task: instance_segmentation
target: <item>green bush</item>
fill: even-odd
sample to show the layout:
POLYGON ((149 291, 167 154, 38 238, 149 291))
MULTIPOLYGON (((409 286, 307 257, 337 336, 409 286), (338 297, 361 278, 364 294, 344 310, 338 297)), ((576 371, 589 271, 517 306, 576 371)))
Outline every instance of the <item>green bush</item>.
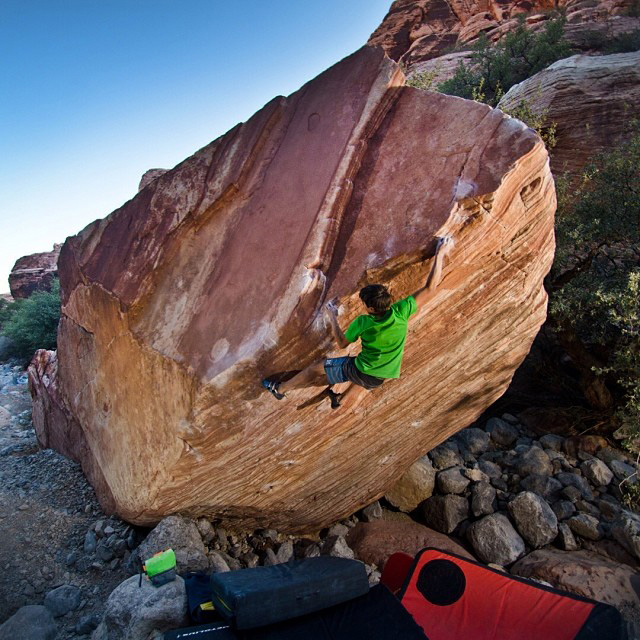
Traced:
POLYGON ((525 27, 524 18, 520 18, 519 26, 494 45, 483 35, 474 46, 470 64, 460 63, 453 78, 441 83, 437 88, 442 92, 470 99, 477 99, 494 107, 508 89, 545 68, 557 60, 570 56, 572 52, 570 45, 563 38, 565 18, 557 18, 549 20, 541 32, 535 33, 525 27))
POLYGON ((529 102, 522 100, 514 108, 510 109, 503 108, 504 113, 520 120, 536 131, 541 137, 549 151, 555 147, 557 142, 556 137, 557 123, 548 121, 548 109, 539 112, 534 109, 529 102))
POLYGON ((579 183, 573 185, 566 179, 558 179, 557 249, 555 263, 546 284, 550 294, 550 318, 561 343, 580 372, 585 398, 594 409, 614 413, 614 422, 632 449, 638 447, 640 435, 640 170, 640 126, 633 122, 627 140, 609 152, 597 156, 586 168, 579 183))
POLYGON ((55 349, 58 323, 60 316, 60 293, 59 282, 56 278, 53 282, 51 291, 37 292, 27 299, 13 302, 0 307, 0 333, 11 340, 9 355, 25 362, 29 360, 37 349, 55 349))

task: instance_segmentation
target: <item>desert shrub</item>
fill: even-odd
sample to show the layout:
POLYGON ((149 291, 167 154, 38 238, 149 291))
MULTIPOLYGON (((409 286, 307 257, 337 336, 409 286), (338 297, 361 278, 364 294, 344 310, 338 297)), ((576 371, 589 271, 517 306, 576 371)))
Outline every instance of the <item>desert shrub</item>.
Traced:
POLYGON ((471 62, 467 63, 461 62, 452 78, 440 84, 437 88, 442 92, 470 99, 477 99, 480 95, 483 101, 494 107, 508 89, 545 68, 557 60, 570 56, 573 50, 563 36, 565 18, 559 17, 548 21, 542 31, 535 33, 526 28, 523 17, 517 27, 493 46, 483 34, 473 48, 471 62))
POLYGON ((36 292, 26 300, 19 300, 9 304, 0 310, 0 332, 11 340, 10 355, 25 362, 29 360, 38 348, 55 349, 57 330, 60 314, 60 299, 59 280, 53 280, 51 291, 36 292))
POLYGON ((437 90, 433 83, 438 72, 437 68, 430 71, 418 72, 408 77, 406 84, 409 86, 423 90, 437 90))
POLYGON ((557 144, 556 135, 557 123, 548 121, 548 108, 540 111, 533 108, 531 104, 525 100, 521 100, 514 108, 508 109, 501 107, 504 112, 520 120, 536 131, 540 136, 544 142, 548 150, 552 150, 557 144))
POLYGON ((583 390, 590 405, 596 409, 613 411, 614 422, 630 446, 639 444, 640 432, 640 126, 633 122, 626 140, 612 150, 597 156, 585 169, 578 184, 562 179, 558 180, 557 251, 553 269, 547 280, 547 288, 550 293, 550 317, 561 343, 582 375, 583 390))

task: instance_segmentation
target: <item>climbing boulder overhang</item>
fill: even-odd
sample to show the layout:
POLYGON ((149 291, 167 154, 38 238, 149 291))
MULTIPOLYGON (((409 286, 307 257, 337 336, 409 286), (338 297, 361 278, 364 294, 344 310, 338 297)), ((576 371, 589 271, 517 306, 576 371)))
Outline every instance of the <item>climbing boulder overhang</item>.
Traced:
POLYGON ((545 317, 547 299, 542 283, 553 259, 555 194, 544 145, 531 129, 485 105, 406 87, 400 68, 377 48, 364 47, 286 98, 277 97, 253 116, 149 184, 120 208, 65 242, 59 264, 63 303, 55 384, 64 415, 82 430, 83 446, 77 449, 90 478, 101 478, 97 488, 110 508, 129 521, 147 525, 172 512, 215 518, 246 528, 270 526, 287 531, 313 531, 382 496, 418 457, 472 421, 504 391, 545 317), (401 377, 366 395, 355 410, 330 410, 328 401, 313 401, 322 388, 293 391, 280 403, 260 388, 261 377, 302 368, 321 357, 338 354, 320 310, 326 301, 337 297, 343 329, 362 311, 357 295, 360 286, 376 282, 387 284, 398 299, 422 287, 432 262, 436 237, 449 233, 456 239, 439 288, 411 321, 401 377))

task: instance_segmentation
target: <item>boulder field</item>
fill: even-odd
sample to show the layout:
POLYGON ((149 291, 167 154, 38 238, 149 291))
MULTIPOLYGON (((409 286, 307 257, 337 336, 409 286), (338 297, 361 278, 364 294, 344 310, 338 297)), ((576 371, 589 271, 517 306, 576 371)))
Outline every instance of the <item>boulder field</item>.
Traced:
POLYGON ((149 183, 131 201, 66 241, 58 261, 63 302, 57 353, 39 351, 29 370, 39 442, 80 460, 104 507, 132 523, 151 524, 172 513, 211 518, 248 530, 267 526, 290 532, 316 531, 370 503, 388 491, 419 456, 467 425, 504 392, 545 317, 547 296, 541 283, 553 260, 555 191, 543 142, 522 123, 482 104, 406 87, 401 69, 378 48, 364 47, 286 98, 278 96, 255 115, 149 183), (262 377, 290 373, 337 352, 321 313, 324 303, 335 298, 343 329, 363 310, 357 296, 362 285, 379 282, 388 285, 397 300, 422 287, 433 260, 436 236, 451 234, 455 243, 434 296, 411 320, 401 378, 361 396, 356 408, 332 411, 320 388, 294 391, 279 403, 259 386, 262 377))

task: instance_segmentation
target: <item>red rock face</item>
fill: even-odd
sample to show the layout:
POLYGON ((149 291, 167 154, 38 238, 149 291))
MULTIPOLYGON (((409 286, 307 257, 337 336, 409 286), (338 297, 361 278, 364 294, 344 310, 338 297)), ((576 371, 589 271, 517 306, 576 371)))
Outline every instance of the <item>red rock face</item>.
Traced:
POLYGON ((27 298, 36 291, 50 290, 53 278, 57 276, 57 263, 62 245, 55 244, 53 250, 54 251, 34 254, 20 258, 15 264, 9 276, 10 291, 14 299, 27 298))
POLYGON ((586 162, 594 155, 610 148, 628 135, 628 126, 632 114, 640 103, 640 51, 604 56, 575 56, 559 61, 510 89, 498 106, 502 109, 513 109, 524 100, 536 113, 546 113, 548 122, 555 123, 557 143, 552 152, 552 170, 577 175, 586 162))
MULTIPOLYGON (((532 29, 540 29, 552 15, 548 10, 556 8, 563 8, 567 18, 566 37, 578 48, 585 50, 590 49, 589 38, 596 31, 608 37, 640 28, 640 19, 629 16, 633 6, 633 0, 602 0, 587 3, 582 0, 561 0, 557 2, 546 0, 495 1, 491 0, 456 0, 449 2, 442 0, 396 0, 379 27, 370 37, 369 45, 381 45, 391 58, 402 63, 409 72, 435 69, 432 65, 423 65, 427 61, 450 53, 454 48, 465 47, 476 41, 481 34, 485 34, 490 41, 496 41, 517 26, 517 16, 526 15, 526 24, 532 29)), ((446 79, 439 74, 438 82, 446 79)))
MULTIPOLYGON (((133 200, 65 242, 60 259, 63 311, 58 340, 57 382, 62 405, 82 431, 85 443, 83 463, 105 482, 118 514, 131 522, 151 524, 168 513, 207 515, 248 529, 267 526, 290 531, 310 531, 342 518, 384 494, 415 459, 473 420, 504 391, 545 317, 546 295, 541 285, 553 256, 554 189, 543 144, 529 128, 484 105, 404 87, 401 70, 378 49, 366 47, 331 68, 287 98, 277 98, 252 117, 149 184, 133 200), (292 391, 280 403, 259 387, 264 376, 303 368, 319 358, 338 354, 320 310, 327 299, 338 298, 342 328, 363 311, 356 295, 362 285, 382 281, 400 299, 421 287, 431 266, 436 236, 451 232, 456 243, 435 296, 412 318, 401 377, 364 396, 356 410, 331 411, 328 401, 312 401, 321 388, 292 391)), ((41 441, 53 443, 47 409, 37 414, 41 441)), ((52 446, 68 447, 60 436, 52 446)), ((34 375, 34 392, 42 386, 34 375)))

